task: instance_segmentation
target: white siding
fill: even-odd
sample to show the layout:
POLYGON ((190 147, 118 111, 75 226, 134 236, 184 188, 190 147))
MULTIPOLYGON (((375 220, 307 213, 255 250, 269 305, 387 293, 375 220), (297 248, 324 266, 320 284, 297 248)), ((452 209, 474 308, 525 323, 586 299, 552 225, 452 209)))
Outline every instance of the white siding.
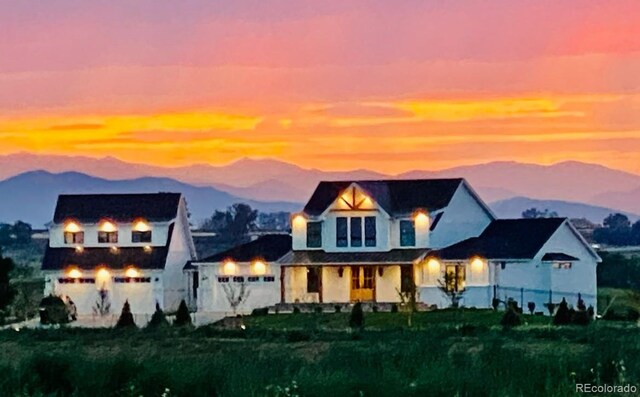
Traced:
MULTIPOLYGON (((84 243, 79 245, 86 247, 106 247, 113 246, 124 247, 165 246, 168 235, 169 223, 164 222, 162 223, 148 223, 152 232, 152 239, 151 243, 134 243, 131 241, 133 224, 129 223, 117 223, 118 239, 118 243, 98 243, 98 234, 99 224, 79 224, 84 232, 84 243)), ((53 224, 50 228, 50 245, 52 248, 69 247, 73 247, 77 244, 65 244, 64 239, 64 224, 53 224)))

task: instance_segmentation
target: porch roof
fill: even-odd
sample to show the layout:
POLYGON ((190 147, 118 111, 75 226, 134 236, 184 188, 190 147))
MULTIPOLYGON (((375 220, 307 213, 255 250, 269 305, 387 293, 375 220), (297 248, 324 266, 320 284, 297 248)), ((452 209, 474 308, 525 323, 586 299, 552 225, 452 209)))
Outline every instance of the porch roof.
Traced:
POLYGON ((428 249, 396 249, 386 252, 327 252, 318 250, 296 251, 291 251, 278 261, 282 265, 337 265, 352 264, 356 265, 377 264, 411 264, 429 251, 428 249))

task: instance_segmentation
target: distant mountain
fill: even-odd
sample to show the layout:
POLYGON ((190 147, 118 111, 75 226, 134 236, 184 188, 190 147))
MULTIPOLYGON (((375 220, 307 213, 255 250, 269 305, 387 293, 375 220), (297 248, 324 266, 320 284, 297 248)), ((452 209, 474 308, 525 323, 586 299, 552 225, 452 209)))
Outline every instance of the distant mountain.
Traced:
POLYGON ((590 205, 582 203, 553 200, 540 200, 523 197, 515 197, 509 199, 493 202, 489 204, 490 207, 499 218, 519 218, 524 210, 534 207, 542 211, 546 209, 557 212, 559 216, 573 218, 585 218, 594 223, 601 224, 604 218, 612 213, 622 212, 633 222, 640 219, 640 215, 630 213, 626 213, 619 210, 603 207, 590 205))
POLYGON ((608 192, 597 195, 592 201, 595 203, 606 203, 620 209, 637 213, 640 213, 640 187, 633 189, 624 191, 608 192))
POLYGON ((211 187, 197 187, 171 179, 150 177, 121 180, 108 180, 74 172, 68 172, 56 174, 44 171, 33 171, 18 175, 0 182, 0 222, 9 222, 21 220, 31 223, 35 227, 41 227, 47 222, 51 220, 58 195, 64 193, 104 193, 163 192, 182 192, 186 197, 192 221, 196 223, 209 216, 217 209, 223 209, 236 202, 245 202, 262 211, 299 211, 303 205, 291 202, 271 202, 251 200, 237 197, 211 187))

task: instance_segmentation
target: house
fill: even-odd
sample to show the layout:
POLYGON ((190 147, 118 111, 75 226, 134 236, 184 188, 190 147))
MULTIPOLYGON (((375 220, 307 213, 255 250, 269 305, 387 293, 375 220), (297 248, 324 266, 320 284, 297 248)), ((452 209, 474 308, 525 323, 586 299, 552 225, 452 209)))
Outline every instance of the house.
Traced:
POLYGON ((69 297, 75 304, 79 315, 92 315, 109 304, 111 312, 117 314, 127 299, 134 314, 152 314, 157 303, 166 311, 176 310, 182 298, 192 303, 197 280, 189 279, 194 273, 186 273, 182 270, 188 262, 196 259, 196 253, 189 229, 185 199, 180 193, 156 193, 152 194, 111 194, 59 195, 53 219, 49 226, 49 242, 43 259, 42 268, 45 278, 45 293, 69 297))
POLYGON ((290 235, 284 234, 263 235, 257 239, 203 259, 192 263, 199 275, 198 302, 198 311, 204 313, 250 313, 252 309, 273 306, 281 301, 280 270, 277 261, 290 251, 292 240, 290 235))
POLYGON ((595 307, 597 255, 566 219, 498 220, 464 179, 427 179, 423 180, 399 180, 320 182, 303 211, 292 218, 292 250, 279 260, 282 303, 341 303, 359 301, 382 302, 399 302, 402 294, 417 290, 418 299, 426 304, 444 307, 451 305, 444 291, 463 291, 461 304, 471 307, 491 307, 495 299, 504 300, 511 298, 523 305, 533 301, 541 311, 545 302, 557 303, 564 297, 575 303, 579 297, 595 307))

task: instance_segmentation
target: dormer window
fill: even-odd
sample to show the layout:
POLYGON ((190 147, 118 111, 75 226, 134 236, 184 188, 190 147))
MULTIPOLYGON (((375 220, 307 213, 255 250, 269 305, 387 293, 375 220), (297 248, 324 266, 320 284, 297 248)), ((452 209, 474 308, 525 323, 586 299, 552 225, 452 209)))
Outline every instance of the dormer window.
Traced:
POLYGON ((111 222, 107 221, 103 221, 99 226, 98 237, 98 243, 118 243, 118 234, 116 226, 111 222))
POLYGON ((75 222, 67 222, 64 227, 64 240, 65 244, 84 244, 84 232, 79 225, 75 222))
POLYGON ((149 224, 143 220, 139 220, 134 223, 132 231, 132 237, 131 239, 133 243, 150 243, 152 239, 152 233, 149 224))

